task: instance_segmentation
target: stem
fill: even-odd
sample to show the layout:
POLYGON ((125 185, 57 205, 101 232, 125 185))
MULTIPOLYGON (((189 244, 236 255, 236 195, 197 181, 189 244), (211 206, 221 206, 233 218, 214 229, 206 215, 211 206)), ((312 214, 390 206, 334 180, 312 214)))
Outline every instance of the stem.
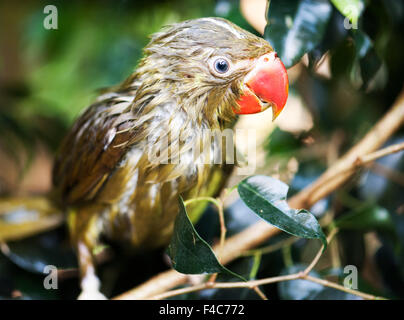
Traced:
POLYGON ((261 253, 256 253, 254 256, 252 269, 251 270, 249 277, 251 279, 255 279, 257 275, 260 265, 261 261, 261 257, 262 257, 261 253))
POLYGON ((259 285, 263 285, 273 283, 285 281, 296 280, 305 280, 315 282, 327 287, 329 287, 352 294, 370 300, 385 300, 385 298, 372 295, 368 294, 342 286, 333 282, 308 275, 304 275, 303 273, 296 273, 294 274, 268 278, 259 280, 244 282, 235 282, 217 283, 209 284, 207 283, 184 288, 173 290, 168 291, 150 298, 148 299, 155 300, 160 300, 176 296, 187 293, 195 292, 208 289, 220 289, 243 288, 249 288, 253 289, 259 285))
MULTIPOLYGON (((252 269, 250 273, 250 279, 255 279, 258 272, 261 261, 261 257, 262 257, 261 253, 256 253, 254 256, 253 264, 252 269)), ((262 300, 268 300, 268 299, 264 293, 263 293, 259 287, 253 287, 253 290, 260 296, 262 300)))
POLYGON ((219 208, 221 205, 216 198, 210 197, 196 197, 198 198, 187 199, 189 200, 184 201, 184 205, 186 206, 192 203, 200 201, 206 201, 210 202, 214 204, 219 208))
MULTIPOLYGON (((218 211, 220 226, 220 252, 223 247, 225 240, 227 230, 226 230, 224 218, 224 208, 222 199, 218 198, 208 197, 199 197, 195 198, 189 199, 183 202, 185 206, 198 201, 207 201, 212 203, 217 207, 218 211)), ((220 253, 218 255, 220 262, 220 253)), ((227 195, 225 193, 223 196, 227 195)))
POLYGON ((220 257, 221 257, 224 246, 226 235, 227 230, 225 224, 224 215, 223 202, 221 199, 217 199, 217 200, 220 204, 220 206, 218 206, 218 211, 220 226, 220 240, 218 258, 220 263, 220 257))
POLYGON ((259 287, 255 286, 252 289, 259 295, 262 300, 268 300, 268 299, 264 293, 263 293, 259 287))
POLYGON ((358 157, 359 165, 364 165, 382 157, 404 150, 404 142, 396 144, 395 144, 379 150, 369 154, 362 157, 358 157))
MULTIPOLYGON (((310 272, 315 266, 318 262, 323 253, 324 245, 322 245, 322 246, 318 252, 315 257, 307 268, 303 271, 303 275, 307 276, 310 272)), ((338 231, 338 229, 336 228, 332 229, 332 230, 327 238, 327 243, 330 243, 331 241, 338 231)))
POLYGON ((290 245, 282 247, 282 255, 284 263, 286 267, 289 267, 293 265, 293 261, 291 251, 291 246, 290 245))

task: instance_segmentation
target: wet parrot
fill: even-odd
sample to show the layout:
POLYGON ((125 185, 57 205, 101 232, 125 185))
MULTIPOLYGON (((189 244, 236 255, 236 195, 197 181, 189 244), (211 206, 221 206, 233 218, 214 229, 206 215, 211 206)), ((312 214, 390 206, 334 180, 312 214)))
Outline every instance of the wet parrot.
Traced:
POLYGON ((218 194, 234 165, 214 161, 226 151, 216 139, 212 139, 211 131, 232 128, 238 115, 258 113, 272 107, 273 119, 282 111, 288 97, 288 79, 284 65, 268 42, 222 18, 200 18, 170 25, 153 35, 149 43, 143 50, 143 56, 133 73, 119 85, 106 90, 80 115, 62 142, 56 157, 53 170, 53 189, 45 199, 66 216, 72 242, 78 258, 82 292, 79 298, 103 298, 99 292, 100 282, 96 274, 94 259, 94 248, 100 244, 101 236, 116 242, 129 244, 136 249, 143 250, 165 246, 169 243, 178 209, 178 199, 180 195, 185 199, 201 196, 214 196, 218 194), (212 147, 199 149, 202 144, 212 147))

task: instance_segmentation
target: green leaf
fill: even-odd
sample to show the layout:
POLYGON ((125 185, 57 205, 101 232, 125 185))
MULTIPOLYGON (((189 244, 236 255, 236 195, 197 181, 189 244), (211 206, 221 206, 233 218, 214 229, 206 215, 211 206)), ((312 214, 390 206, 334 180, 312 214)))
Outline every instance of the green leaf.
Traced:
POLYGON ((331 0, 331 1, 334 5, 341 13, 342 14, 349 19, 353 26, 356 26, 358 22, 360 16, 364 8, 364 5, 363 0, 331 0))
POLYGON ((266 221, 280 229, 295 236, 312 239, 317 238, 321 240, 326 248, 327 245, 326 238, 316 218, 308 210, 299 210, 291 209, 286 202, 286 198, 288 190, 288 186, 284 183, 276 179, 261 175, 257 175, 246 178, 238 184, 238 191, 241 198, 249 208, 266 221))
POLYGON ((375 229, 393 231, 394 227, 393 221, 389 212, 384 208, 377 206, 371 206, 367 205, 367 206, 357 209, 343 216, 335 221, 336 226, 341 229, 360 230, 370 230, 375 229))
POLYGON ((271 0, 268 10, 267 17, 268 23, 265 29, 264 38, 271 43, 286 67, 289 68, 298 62, 304 54, 315 48, 322 41, 332 10, 332 5, 326 0, 293 0, 289 1, 275 0, 271 0))
POLYGON ((217 259, 212 249, 207 242, 202 239, 196 231, 189 218, 182 199, 180 196, 179 203, 179 212, 175 222, 173 235, 168 249, 168 253, 171 259, 173 268, 179 272, 187 274, 199 274, 226 273, 235 276, 245 281, 245 279, 239 275, 231 271, 222 265, 217 259))

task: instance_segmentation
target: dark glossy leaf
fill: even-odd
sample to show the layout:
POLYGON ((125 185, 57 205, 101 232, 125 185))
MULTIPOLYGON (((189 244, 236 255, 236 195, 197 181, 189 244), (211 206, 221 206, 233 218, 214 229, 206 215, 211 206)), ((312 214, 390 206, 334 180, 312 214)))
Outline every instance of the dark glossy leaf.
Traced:
POLYGON ((244 278, 234 273, 219 263, 212 249, 207 242, 202 239, 196 231, 189 218, 184 205, 182 198, 179 198, 179 212, 175 222, 173 235, 167 251, 171 259, 173 268, 179 272, 187 274, 196 274, 227 273, 244 280, 244 278))
POLYGON ((258 215, 269 223, 286 232, 299 237, 313 239, 317 238, 321 240, 326 247, 327 244, 325 236, 315 217, 308 210, 299 210, 291 209, 286 202, 286 198, 288 190, 288 186, 284 183, 276 179, 267 176, 257 175, 244 179, 238 186, 238 191, 242 200, 258 215))
POLYGON ((330 50, 336 47, 347 37, 348 31, 344 26, 344 21, 345 17, 338 12, 334 7, 332 13, 322 40, 315 48, 308 53, 309 63, 309 69, 316 69, 322 61, 323 56, 330 50))
POLYGON ((365 90, 368 87, 369 83, 376 75, 382 65, 382 61, 377 54, 370 38, 363 32, 359 30, 355 30, 353 33, 353 38, 354 38, 357 57, 358 62, 360 69, 360 74, 363 82, 362 86, 365 90))
POLYGON ((377 206, 372 205, 372 206, 369 205, 355 210, 343 216, 335 221, 336 226, 341 229, 362 230, 370 230, 375 229, 390 230, 390 231, 394 230, 394 226, 393 221, 389 212, 384 208, 377 206))
POLYGON ((268 12, 268 24, 265 29, 264 38, 270 42, 287 68, 291 67, 298 62, 303 55, 316 47, 321 41, 325 32, 332 11, 332 7, 329 1, 323 0, 304 0, 300 1, 296 0, 289 1, 275 0, 271 0, 268 12))
POLYGON ((355 62, 356 54, 356 48, 351 38, 347 37, 337 46, 331 50, 331 65, 330 65, 332 76, 336 79, 340 77, 344 77, 350 73, 353 66, 355 62))
POLYGON ((348 75, 352 84, 358 89, 370 89, 383 88, 386 81, 386 70, 379 55, 376 51, 372 39, 365 33, 359 29, 349 31, 351 36, 344 38, 346 39, 333 49, 332 54, 331 67, 333 76, 348 75))

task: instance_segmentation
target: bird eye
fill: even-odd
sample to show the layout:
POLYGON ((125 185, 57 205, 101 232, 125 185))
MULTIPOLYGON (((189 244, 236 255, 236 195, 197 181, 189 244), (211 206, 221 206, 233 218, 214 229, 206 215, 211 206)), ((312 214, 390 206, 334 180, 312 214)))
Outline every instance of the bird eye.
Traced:
POLYGON ((218 58, 214 63, 214 67, 215 71, 222 74, 227 72, 228 71, 230 67, 229 63, 226 59, 222 58, 218 58))

